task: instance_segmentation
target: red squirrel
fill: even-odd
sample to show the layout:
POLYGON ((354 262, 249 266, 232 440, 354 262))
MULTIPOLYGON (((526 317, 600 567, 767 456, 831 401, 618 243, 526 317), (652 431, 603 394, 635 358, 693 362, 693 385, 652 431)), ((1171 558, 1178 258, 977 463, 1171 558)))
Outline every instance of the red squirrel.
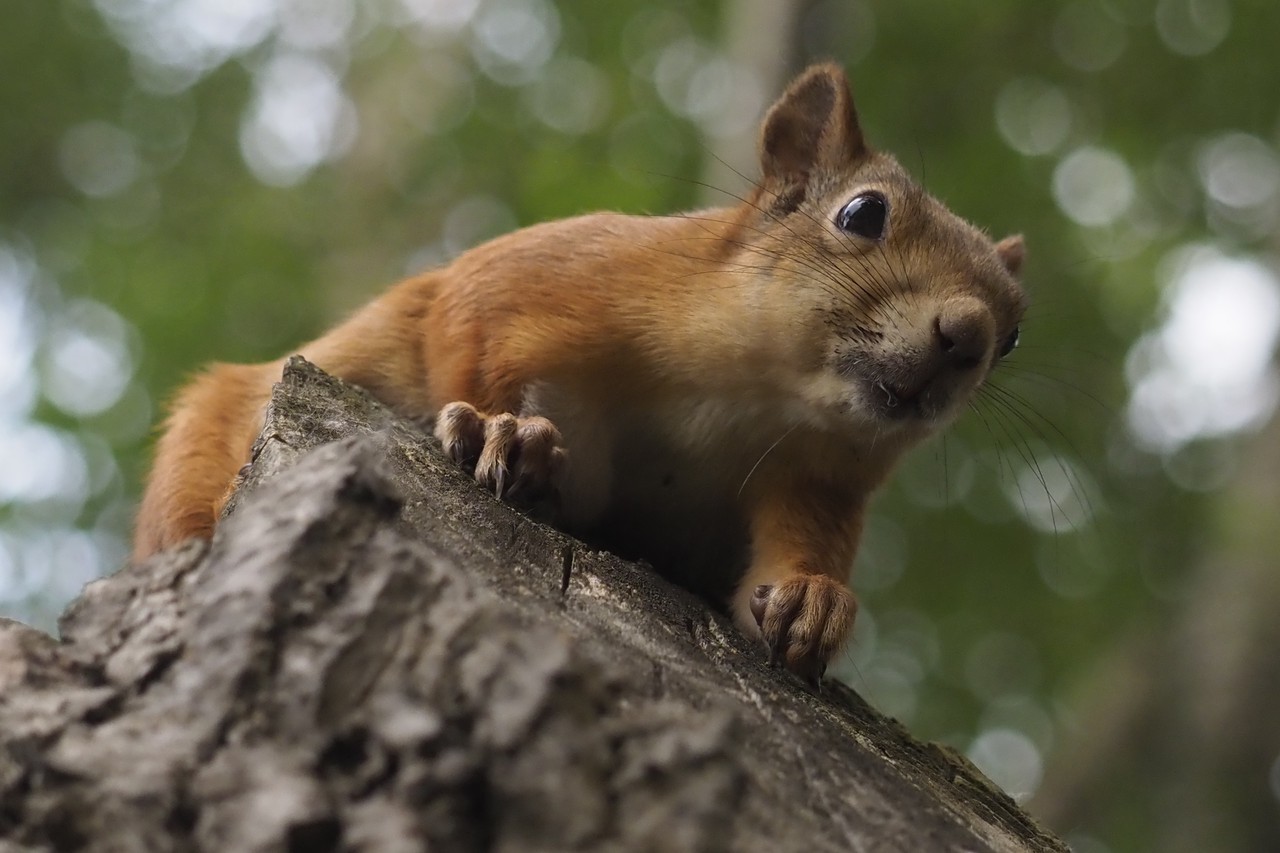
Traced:
MULTIPOLYGON (((817 680, 848 637, 857 605, 848 583, 868 499, 904 451, 951 421, 995 366, 1016 345, 1027 298, 1017 281, 1024 251, 1019 235, 995 242, 923 191, 891 156, 867 146, 843 69, 826 63, 805 70, 767 112, 759 133, 760 180, 738 205, 671 216, 589 215, 527 227, 469 250, 445 266, 404 280, 300 352, 323 369, 363 387, 404 416, 433 421, 446 453, 502 497, 555 495, 558 525, 649 561, 686 587, 725 598, 737 624, 795 673, 817 680)), ((163 428, 137 520, 133 558, 140 560, 191 537, 208 538, 262 424, 264 408, 283 361, 254 365, 214 365, 179 392, 163 428)))

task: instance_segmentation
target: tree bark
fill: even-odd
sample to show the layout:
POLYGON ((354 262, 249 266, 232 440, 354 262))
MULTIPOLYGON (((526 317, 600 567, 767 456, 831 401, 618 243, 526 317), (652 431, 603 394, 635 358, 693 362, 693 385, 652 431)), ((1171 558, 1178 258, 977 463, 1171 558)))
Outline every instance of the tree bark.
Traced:
POLYGON ((277 388, 250 469, 211 546, 193 543, 90 584, 61 619, 61 641, 15 622, 0 622, 0 851, 28 848, 71 850, 797 851, 1066 850, 964 760, 937 746, 919 743, 841 684, 829 683, 819 695, 775 668, 720 615, 639 565, 623 562, 520 515, 487 495, 440 455, 433 441, 365 395, 294 358, 277 388))

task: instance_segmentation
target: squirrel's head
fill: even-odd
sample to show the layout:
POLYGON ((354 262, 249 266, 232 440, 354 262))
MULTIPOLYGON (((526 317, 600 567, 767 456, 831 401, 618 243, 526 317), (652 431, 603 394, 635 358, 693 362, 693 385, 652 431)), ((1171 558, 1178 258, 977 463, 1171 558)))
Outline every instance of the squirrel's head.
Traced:
POLYGON ((864 141, 845 74, 837 65, 817 65, 802 73, 768 112, 760 130, 761 181, 750 200, 741 244, 755 270, 767 268, 765 306, 787 316, 803 368, 803 397, 821 411, 884 433, 929 431, 953 418, 994 366, 1016 346, 1026 299, 1017 279, 1025 250, 1018 235, 995 242, 926 193, 891 156, 871 149, 864 141))

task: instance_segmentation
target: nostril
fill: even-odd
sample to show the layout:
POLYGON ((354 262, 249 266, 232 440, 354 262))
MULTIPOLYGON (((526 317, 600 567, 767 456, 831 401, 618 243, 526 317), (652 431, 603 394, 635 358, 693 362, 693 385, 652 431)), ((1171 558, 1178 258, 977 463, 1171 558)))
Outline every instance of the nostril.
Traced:
POLYGON ((949 353, 954 349, 955 343, 942 327, 942 321, 941 317, 936 317, 934 323, 934 332, 940 348, 942 352, 949 353))
POLYGON ((988 348, 981 321, 966 314, 944 314, 934 318, 934 334, 938 349, 952 366, 958 369, 971 369, 981 365, 988 348))

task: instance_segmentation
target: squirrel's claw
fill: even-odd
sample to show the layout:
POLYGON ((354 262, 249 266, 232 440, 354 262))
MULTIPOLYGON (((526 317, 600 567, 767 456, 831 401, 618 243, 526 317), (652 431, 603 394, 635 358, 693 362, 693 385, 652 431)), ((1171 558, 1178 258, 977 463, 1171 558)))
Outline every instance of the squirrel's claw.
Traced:
POLYGON ((819 685, 829 662, 842 646, 852 626, 856 603, 848 587, 823 574, 796 574, 780 582, 754 586, 748 601, 748 609, 769 652, 771 662, 783 666, 812 685, 819 685))
POLYGON ((476 480, 499 499, 535 501, 555 492, 557 477, 563 465, 565 454, 560 433, 550 421, 541 417, 518 417, 510 412, 485 416, 468 403, 456 401, 442 408, 436 419, 435 435, 441 442, 450 458, 466 467, 471 467, 476 480))

